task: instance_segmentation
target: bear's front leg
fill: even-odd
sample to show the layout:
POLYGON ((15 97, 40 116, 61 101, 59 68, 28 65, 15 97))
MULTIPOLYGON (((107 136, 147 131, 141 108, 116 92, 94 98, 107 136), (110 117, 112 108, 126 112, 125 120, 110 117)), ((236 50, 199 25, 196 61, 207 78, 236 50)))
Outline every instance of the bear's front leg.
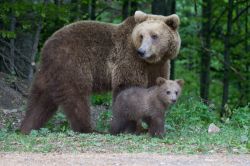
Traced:
POLYGON ((156 137, 163 138, 165 136, 164 123, 164 116, 162 117, 155 117, 151 119, 151 122, 149 127, 149 131, 150 135, 154 137, 154 136, 156 137))

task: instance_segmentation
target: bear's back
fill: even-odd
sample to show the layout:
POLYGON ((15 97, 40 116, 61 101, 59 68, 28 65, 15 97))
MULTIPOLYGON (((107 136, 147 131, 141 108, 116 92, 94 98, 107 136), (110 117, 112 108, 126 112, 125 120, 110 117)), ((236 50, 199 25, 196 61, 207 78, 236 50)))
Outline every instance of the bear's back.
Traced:
POLYGON ((85 56, 91 59, 89 61, 98 61, 99 59, 104 60, 103 56, 109 55, 110 51, 114 45, 112 38, 112 34, 116 31, 117 28, 118 27, 112 24, 104 23, 93 21, 80 21, 67 25, 58 30, 46 41, 42 50, 42 56, 53 56, 53 58, 57 58, 59 56, 66 55, 67 57, 72 56, 85 56))

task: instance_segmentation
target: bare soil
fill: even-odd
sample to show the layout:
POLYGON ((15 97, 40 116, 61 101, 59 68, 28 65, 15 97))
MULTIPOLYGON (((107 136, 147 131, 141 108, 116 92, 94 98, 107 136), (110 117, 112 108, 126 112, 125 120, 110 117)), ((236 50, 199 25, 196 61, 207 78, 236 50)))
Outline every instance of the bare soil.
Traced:
POLYGON ((250 155, 228 155, 224 154, 204 155, 190 155, 154 154, 144 154, 146 153, 132 154, 125 153, 119 154, 112 154, 106 153, 102 154, 98 153, 92 153, 70 154, 65 154, 51 153, 45 154, 23 153, 0 153, 0 165, 7 166, 19 166, 26 165, 24 166, 35 165, 39 166, 48 165, 57 165, 64 166, 71 165, 78 166, 76 165, 101 166, 116 165, 118 166, 122 165, 135 166, 139 165, 146 166, 162 165, 166 166, 171 165, 179 166, 183 165, 188 166, 223 166, 221 165, 230 166, 250 166, 250 155))

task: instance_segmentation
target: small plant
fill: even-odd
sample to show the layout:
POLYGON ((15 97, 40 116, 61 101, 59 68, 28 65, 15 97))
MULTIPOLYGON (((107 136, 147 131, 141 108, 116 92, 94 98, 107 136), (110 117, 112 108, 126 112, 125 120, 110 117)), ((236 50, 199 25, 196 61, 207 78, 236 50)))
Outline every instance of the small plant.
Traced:
POLYGON ((67 119, 66 118, 65 114, 61 111, 58 111, 53 117, 53 118, 49 120, 50 121, 46 124, 45 129, 46 127, 49 131, 58 132, 67 132, 65 131, 70 130, 70 127, 67 119))
POLYGON ((91 101, 92 105, 105 105, 110 106, 112 101, 112 96, 110 92, 109 93, 99 94, 95 94, 91 96, 91 101))
POLYGON ((99 131, 108 131, 110 127, 110 120, 112 115, 111 111, 102 111, 99 116, 97 121, 96 130, 99 131))
POLYGON ((239 127, 250 126, 250 103, 244 107, 242 107, 234 109, 232 114, 231 123, 234 125, 232 126, 239 127))

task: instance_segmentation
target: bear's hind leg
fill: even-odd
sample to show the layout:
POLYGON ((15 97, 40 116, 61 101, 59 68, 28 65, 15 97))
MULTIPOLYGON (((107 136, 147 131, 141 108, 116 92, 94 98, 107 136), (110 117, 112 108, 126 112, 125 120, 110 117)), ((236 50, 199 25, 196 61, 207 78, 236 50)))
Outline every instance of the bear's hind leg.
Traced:
POLYGON ((30 99, 29 101, 27 111, 24 120, 22 121, 20 129, 22 133, 26 134, 30 133, 30 131, 34 129, 38 129, 42 127, 55 112, 57 110, 57 106, 49 96, 46 92, 42 91, 38 92, 36 91, 35 93, 31 93, 30 99))
POLYGON ((87 96, 81 97, 76 95, 75 97, 71 96, 71 97, 69 96, 68 100, 63 106, 64 111, 70 123, 71 127, 74 130, 72 131, 86 133, 92 132, 90 118, 90 114, 88 98, 87 96))
POLYGON ((128 133, 135 134, 136 132, 137 126, 137 122, 132 120, 128 122, 127 121, 126 128, 126 133, 128 133))

